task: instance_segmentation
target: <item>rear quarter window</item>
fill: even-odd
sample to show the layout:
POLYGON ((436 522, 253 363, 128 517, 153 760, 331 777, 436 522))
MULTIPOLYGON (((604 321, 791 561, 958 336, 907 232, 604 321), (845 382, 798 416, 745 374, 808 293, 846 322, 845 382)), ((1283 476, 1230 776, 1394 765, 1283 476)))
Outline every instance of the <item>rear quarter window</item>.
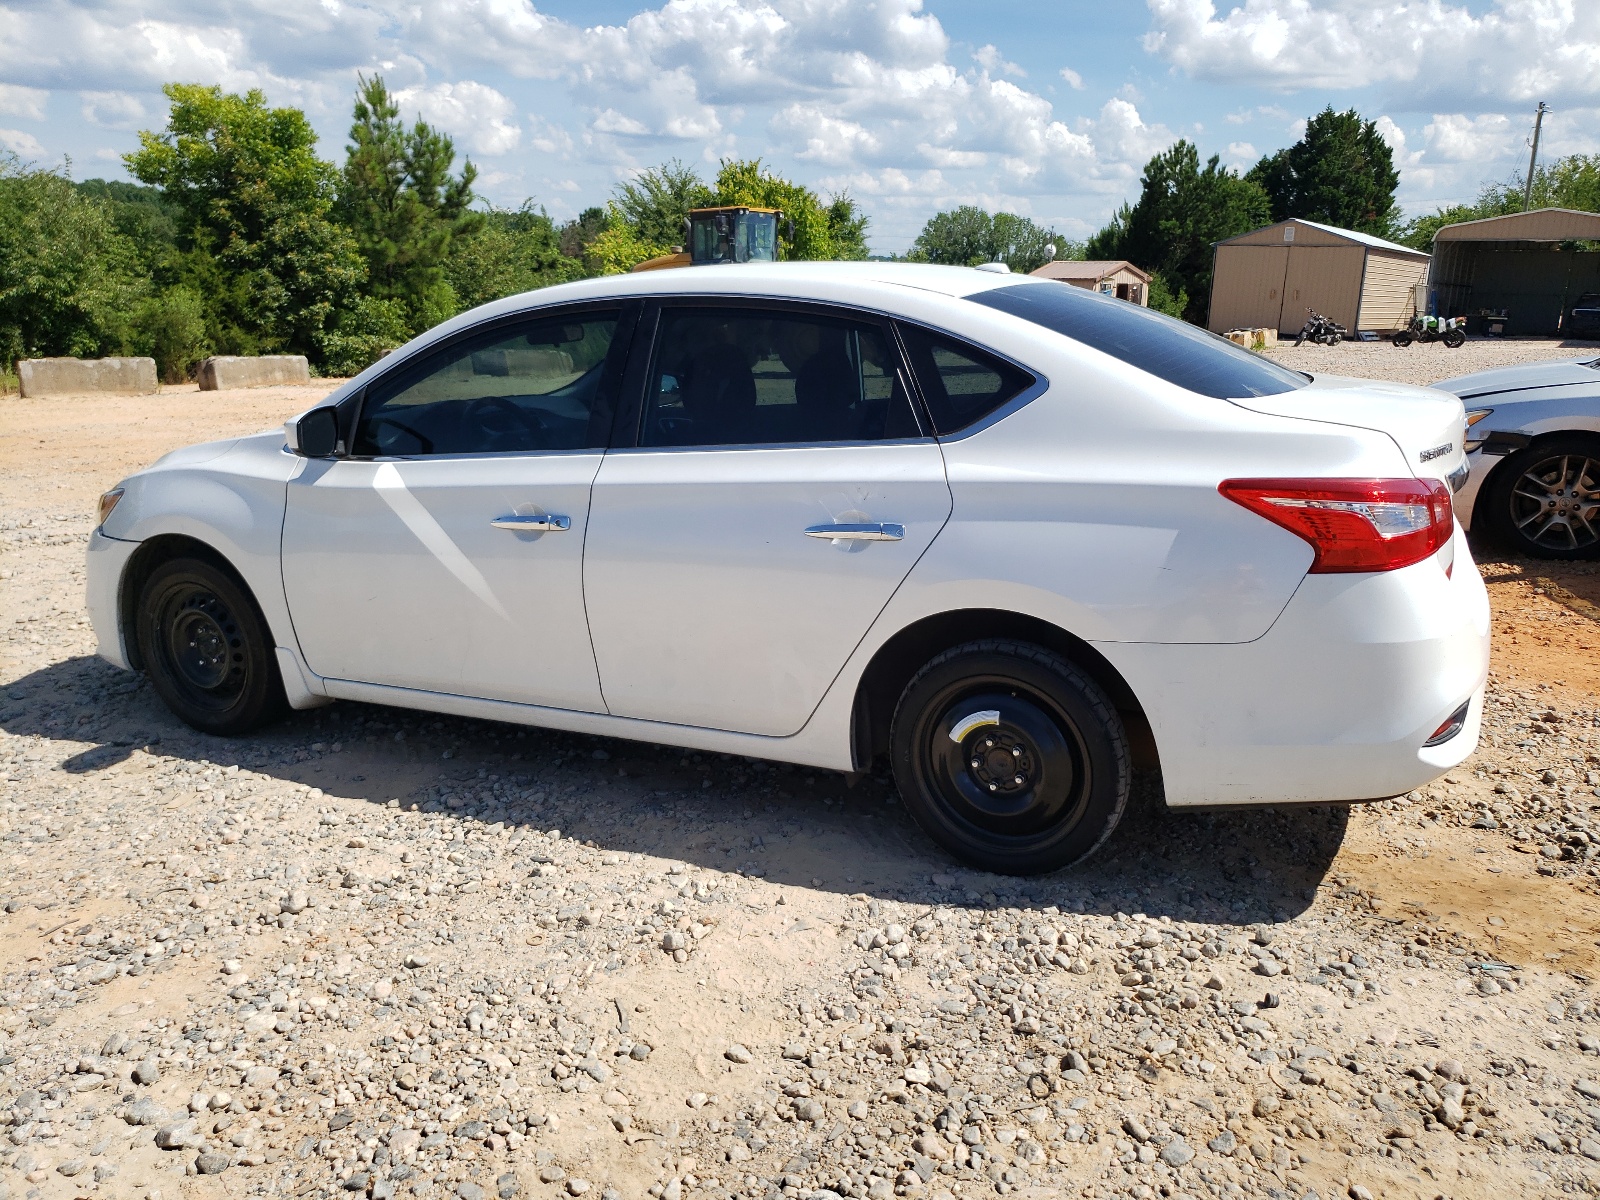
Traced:
POLYGON ((915 325, 899 324, 899 332, 937 434, 950 435, 967 428, 1009 402, 1036 382, 1032 374, 969 343, 915 325))
POLYGON ((1150 309, 1059 282, 1041 281, 1002 287, 968 297, 970 301, 1014 315, 1100 351, 1170 383, 1205 396, 1217 398, 1241 398, 1279 394, 1307 386, 1308 378, 1216 335, 1150 309))

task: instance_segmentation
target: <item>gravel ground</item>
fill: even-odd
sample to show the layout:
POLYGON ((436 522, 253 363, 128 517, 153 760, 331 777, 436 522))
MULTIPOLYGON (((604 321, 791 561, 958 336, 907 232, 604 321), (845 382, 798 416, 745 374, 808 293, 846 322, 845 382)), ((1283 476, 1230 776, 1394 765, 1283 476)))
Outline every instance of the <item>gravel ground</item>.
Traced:
POLYGON ((1286 365, 1305 371, 1382 379, 1422 385, 1475 372, 1534 361, 1600 355, 1600 341, 1533 339, 1473 339, 1453 351, 1441 343, 1419 344, 1400 349, 1387 342, 1366 343, 1346 342, 1334 347, 1307 344, 1296 348, 1290 340, 1269 351, 1270 356, 1286 365))
MULTIPOLYGON (((84 1196, 758 1197, 1023 1196, 1495 1197, 1600 1191, 1600 821, 1600 722, 1593 623, 1518 564, 1488 562, 1500 649, 1482 749, 1470 762, 1427 790, 1364 808, 1173 814, 1158 807, 1152 778, 1114 841, 1085 869, 1024 882, 959 869, 919 834, 882 776, 859 781, 775 764, 342 703, 237 741, 200 737, 168 717, 143 681, 96 661, 82 605, 82 548, 92 496, 124 470, 124 446, 82 434, 96 408, 60 412, 14 400, 0 421, 0 1199, 84 1196)), ((271 398, 170 395, 116 405, 145 448, 263 424, 271 398)), ((1560 574, 1565 588, 1594 598, 1599 578, 1582 568, 1560 574)), ((1408 352, 1351 345, 1320 353, 1393 361, 1408 352)), ((277 397, 276 419, 304 405, 299 393, 277 397)))

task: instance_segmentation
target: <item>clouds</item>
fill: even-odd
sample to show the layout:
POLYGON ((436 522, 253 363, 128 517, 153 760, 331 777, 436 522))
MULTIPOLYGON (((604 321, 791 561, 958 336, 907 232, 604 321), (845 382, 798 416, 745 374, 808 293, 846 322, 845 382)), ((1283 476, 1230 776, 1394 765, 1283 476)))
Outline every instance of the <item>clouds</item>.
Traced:
POLYGON ((1549 99, 1569 103, 1600 100, 1600 6, 1589 0, 1496 0, 1492 9, 1477 16, 1464 5, 1437 0, 1247 0, 1220 16, 1213 0, 1148 0, 1152 23, 1144 47, 1194 79, 1233 84, 1256 84, 1286 91, 1382 86, 1390 108, 1408 110, 1549 99))
POLYGON ((516 149, 521 140, 522 128, 515 123, 517 105, 510 99, 492 87, 469 80, 458 83, 444 83, 400 89, 394 93, 394 99, 404 113, 416 108, 424 119, 457 137, 468 152, 484 156, 504 155, 516 149))
POLYGON ((18 116, 36 120, 43 120, 49 93, 41 89, 32 88, 0 83, 0 115, 18 116))

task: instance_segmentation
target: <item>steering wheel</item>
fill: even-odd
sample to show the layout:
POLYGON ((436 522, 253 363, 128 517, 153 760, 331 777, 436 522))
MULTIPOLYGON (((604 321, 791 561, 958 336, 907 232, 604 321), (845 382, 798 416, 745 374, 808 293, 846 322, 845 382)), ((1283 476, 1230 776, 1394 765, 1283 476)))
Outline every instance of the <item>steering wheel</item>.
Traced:
POLYGON ((520 433, 530 436, 534 444, 526 446, 519 444, 513 448, 537 449, 542 447, 548 427, 536 413, 527 411, 506 397, 492 396, 471 401, 463 414, 463 423, 474 425, 483 432, 491 443, 500 443, 520 433))
POLYGON ((433 453, 434 445, 432 439, 409 425, 392 416, 380 412, 369 419, 369 428, 366 433, 381 453, 389 453, 394 452, 392 447, 386 444, 379 431, 380 427, 386 426, 415 439, 417 443, 417 452, 425 454, 433 453))

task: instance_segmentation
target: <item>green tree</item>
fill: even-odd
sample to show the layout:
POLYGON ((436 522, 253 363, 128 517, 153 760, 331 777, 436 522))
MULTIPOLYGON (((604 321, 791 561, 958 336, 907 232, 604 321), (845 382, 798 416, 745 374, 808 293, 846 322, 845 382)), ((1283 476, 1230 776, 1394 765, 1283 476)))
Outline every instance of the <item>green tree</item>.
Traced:
POLYGON ((302 112, 292 108, 269 108, 261 91, 228 95, 215 86, 168 84, 163 90, 171 105, 165 131, 140 133, 140 149, 123 158, 134 177, 158 188, 177 214, 180 280, 205 299, 208 340, 216 349, 229 352, 299 351, 320 362, 322 339, 366 275, 353 237, 331 217, 338 171, 315 154, 316 136, 302 112))
POLYGON ((1145 164, 1139 199, 1132 207, 1125 205, 1086 245, 1089 259, 1124 259, 1161 276, 1170 295, 1185 297, 1182 316, 1193 323, 1203 324, 1208 310, 1215 242, 1270 223, 1270 201, 1259 185, 1222 166, 1214 154, 1201 169, 1196 146, 1183 139, 1145 164))
POLYGON ((470 237, 455 240, 446 270, 447 279, 464 307, 472 307, 507 296, 582 277, 585 273, 582 261, 563 254, 557 229, 543 209, 535 208, 530 201, 517 210, 491 208, 484 216, 483 226, 470 237))
POLYGON ((590 244, 607 227, 608 213, 604 207, 592 206, 583 210, 578 217, 563 224, 559 229, 558 238, 560 252, 569 258, 583 260, 590 244))
POLYGON ((1338 114, 1329 106, 1308 120, 1306 131, 1297 143, 1260 160, 1247 177, 1260 185, 1270 198, 1272 221, 1300 218, 1387 237, 1393 233, 1397 215, 1395 195, 1400 177, 1394 166, 1392 151, 1373 121, 1366 121, 1353 109, 1338 114))
POLYGON ((910 257, 917 261, 970 266, 1003 260, 1013 272, 1028 273, 1052 258, 1044 252, 1047 245, 1056 244, 1058 258, 1061 247, 1073 248, 1071 244, 1052 229, 1047 229, 1024 217, 1004 212, 993 214, 974 206, 961 206, 955 209, 938 213, 928 221, 913 244, 910 257))
POLYGON ((0 155, 0 363, 9 371, 20 358, 48 356, 95 356, 121 353, 130 348, 131 317, 151 291, 133 241, 118 230, 114 214, 105 199, 80 193, 63 172, 26 167, 13 154, 0 155))
POLYGON ((452 139, 419 119, 407 130, 381 76, 360 77, 337 213, 354 234, 367 266, 370 295, 403 303, 412 332, 420 332, 455 314, 459 304, 449 284, 446 268, 455 239, 471 235, 482 221, 481 215, 470 210, 477 168, 466 159, 458 176, 451 175, 455 152, 452 139))
POLYGON ((659 167, 648 170, 616 188, 609 224, 614 227, 619 221, 626 226, 633 239, 641 245, 665 249, 684 242, 684 224, 690 209, 709 205, 714 202, 712 192, 697 173, 676 159, 659 167))

